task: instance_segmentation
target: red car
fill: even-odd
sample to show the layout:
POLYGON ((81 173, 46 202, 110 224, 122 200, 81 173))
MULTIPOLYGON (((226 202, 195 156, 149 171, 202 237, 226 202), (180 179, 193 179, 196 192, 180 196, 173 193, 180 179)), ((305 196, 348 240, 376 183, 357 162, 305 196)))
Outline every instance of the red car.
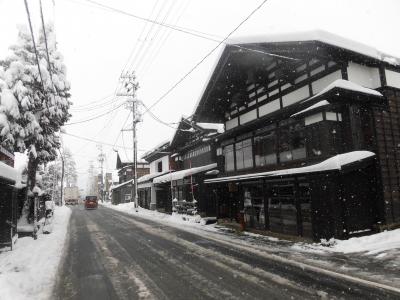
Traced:
POLYGON ((98 201, 97 196, 86 196, 85 201, 85 209, 97 209, 98 205, 98 201))

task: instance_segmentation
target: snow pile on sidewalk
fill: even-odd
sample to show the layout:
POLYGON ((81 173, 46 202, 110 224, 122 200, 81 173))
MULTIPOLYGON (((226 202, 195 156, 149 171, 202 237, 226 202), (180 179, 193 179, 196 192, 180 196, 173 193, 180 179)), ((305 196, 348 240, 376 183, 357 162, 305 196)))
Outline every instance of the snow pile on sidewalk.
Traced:
POLYGON ((128 202, 130 203, 126 203, 115 205, 108 203, 103 203, 101 204, 107 207, 116 210, 131 214, 134 214, 139 216, 150 220, 157 221, 171 225, 186 225, 191 227, 204 228, 206 227, 209 230, 216 231, 213 224, 205 226, 207 219, 204 219, 197 215, 172 214, 172 215, 152 210, 145 209, 140 207, 136 210, 133 202, 128 202))
POLYGON ((392 255, 395 253, 400 256, 400 229, 389 231, 387 231, 367 236, 357 237, 351 238, 347 240, 341 240, 331 239, 328 241, 323 241, 318 244, 311 244, 297 243, 291 247, 294 249, 301 251, 318 253, 329 252, 334 252, 347 254, 356 253, 360 253, 367 255, 376 256, 376 258, 381 258, 390 253, 392 255))
POLYGON ((361 252, 366 252, 367 255, 373 255, 381 253, 389 250, 398 249, 400 252, 400 229, 395 230, 382 232, 372 235, 355 238, 351 238, 348 240, 336 240, 331 250, 338 252, 348 253, 361 252))
POLYGON ((18 299, 49 299, 51 295, 66 238, 67 231, 71 210, 66 207, 56 207, 53 222, 53 232, 47 235, 43 234, 39 235, 37 241, 30 237, 19 238, 13 251, 8 251, 0 253, 0 300, 18 299))

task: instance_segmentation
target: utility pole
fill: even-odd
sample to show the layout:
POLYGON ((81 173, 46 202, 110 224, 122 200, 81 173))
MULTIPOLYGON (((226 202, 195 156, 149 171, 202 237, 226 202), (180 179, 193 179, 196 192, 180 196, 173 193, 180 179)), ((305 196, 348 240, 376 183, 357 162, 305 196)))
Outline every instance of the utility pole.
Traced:
POLYGON ((129 74, 128 73, 121 75, 120 79, 123 85, 125 91, 122 93, 118 93, 117 96, 123 96, 127 97, 126 106, 127 109, 131 110, 132 114, 132 129, 122 129, 122 131, 132 131, 133 141, 133 188, 131 192, 131 199, 133 199, 136 209, 138 206, 138 201, 137 178, 137 142, 136 125, 141 121, 141 117, 138 108, 138 100, 136 97, 136 91, 138 88, 138 84, 136 81, 136 77, 133 73, 129 74))
POLYGON ((61 188, 60 201, 62 207, 63 204, 63 198, 64 180, 65 164, 63 155, 60 149, 59 149, 61 161, 62 162, 62 166, 61 183, 61 188))
POLYGON ((99 155, 98 156, 98 160, 100 164, 101 170, 101 176, 100 189, 101 201, 104 202, 104 180, 103 175, 104 177, 103 170, 103 164, 105 159, 105 155, 103 152, 102 145, 99 145, 97 146, 100 151, 99 155))

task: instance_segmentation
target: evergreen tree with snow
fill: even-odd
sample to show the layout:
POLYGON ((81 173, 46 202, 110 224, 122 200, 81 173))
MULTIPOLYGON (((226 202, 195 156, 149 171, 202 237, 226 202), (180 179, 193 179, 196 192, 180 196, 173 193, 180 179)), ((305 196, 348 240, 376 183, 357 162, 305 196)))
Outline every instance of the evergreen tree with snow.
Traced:
POLYGON ((40 74, 36 59, 35 51, 30 33, 23 27, 19 27, 18 42, 10 48, 13 54, 1 63, 4 69, 3 76, 0 111, 0 126, 1 142, 12 147, 16 151, 28 150, 29 159, 28 168, 28 180, 30 189, 34 189, 36 177, 36 171, 39 164, 54 160, 57 156, 57 150, 60 146, 58 134, 59 129, 70 117, 68 110, 70 106, 70 85, 66 78, 66 68, 63 62, 63 58, 57 48, 54 30, 52 25, 47 25, 44 33, 43 28, 39 33, 39 37, 36 44, 39 58, 40 74), (5 98, 8 105, 3 104, 5 98), (45 49, 48 49, 48 57, 45 49), (3 121, 1 113, 3 113, 3 121))
POLYGON ((71 152, 68 148, 64 148, 64 152, 63 157, 64 155, 65 173, 65 179, 66 187, 71 187, 76 186, 77 182, 77 177, 76 164, 71 152))

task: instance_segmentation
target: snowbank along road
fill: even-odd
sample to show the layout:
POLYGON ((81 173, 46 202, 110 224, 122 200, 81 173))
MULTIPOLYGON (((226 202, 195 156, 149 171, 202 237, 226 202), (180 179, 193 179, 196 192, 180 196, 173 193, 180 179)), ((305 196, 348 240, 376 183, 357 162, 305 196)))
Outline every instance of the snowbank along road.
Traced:
POLYGON ((358 282, 345 277, 337 277, 330 273, 302 267, 295 264, 268 258, 232 244, 137 217, 101 207, 97 210, 85 211, 81 206, 73 209, 70 226, 70 235, 66 258, 59 275, 54 294, 54 299, 300 299, 400 299, 400 294, 396 291, 364 282, 358 282))

